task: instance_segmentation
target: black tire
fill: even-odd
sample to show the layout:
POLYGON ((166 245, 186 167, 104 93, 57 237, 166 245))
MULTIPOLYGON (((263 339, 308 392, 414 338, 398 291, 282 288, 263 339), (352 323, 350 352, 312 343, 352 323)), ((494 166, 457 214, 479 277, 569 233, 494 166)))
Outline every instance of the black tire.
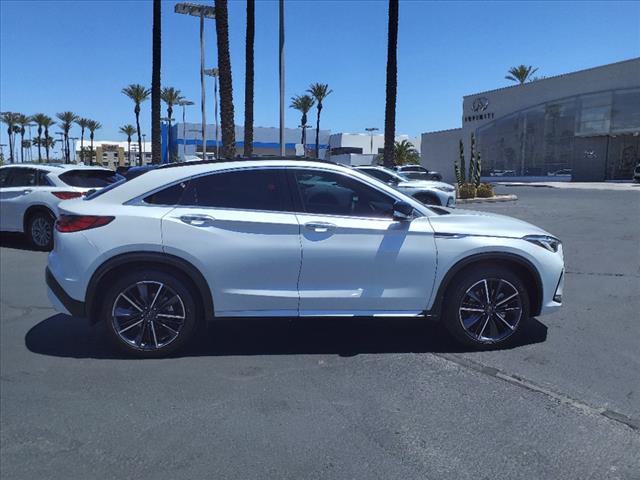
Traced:
POLYGON ((182 275, 151 269, 140 269, 121 276, 108 288, 100 309, 100 318, 104 323, 111 341, 122 351, 132 356, 143 358, 155 358, 167 356, 183 348, 193 337, 198 325, 197 310, 190 282, 182 275), (133 301, 138 307, 132 306, 129 300, 133 301), (155 304, 156 309, 149 308, 155 304), (172 299, 175 295, 179 300, 172 299), (168 306, 162 307, 168 302, 168 306))
POLYGON ((504 266, 479 265, 462 271, 451 282, 446 293, 443 317, 443 323, 456 340, 465 345, 481 348, 501 346, 507 346, 516 342, 529 318, 530 304, 528 292, 523 282, 515 272, 504 266), (483 306, 473 298, 477 297, 490 306, 483 306), (490 302, 486 302, 486 296, 482 295, 487 289, 490 302), (518 294, 507 300, 514 293, 518 294))
POLYGON ((415 199, 426 205, 430 205, 441 206, 441 202, 437 196, 425 193, 419 193, 414 196, 415 199))
POLYGON ((53 231, 55 220, 54 216, 50 212, 42 211, 37 211, 29 215, 26 224, 26 235, 30 244, 34 249, 44 251, 50 251, 53 247, 53 231))

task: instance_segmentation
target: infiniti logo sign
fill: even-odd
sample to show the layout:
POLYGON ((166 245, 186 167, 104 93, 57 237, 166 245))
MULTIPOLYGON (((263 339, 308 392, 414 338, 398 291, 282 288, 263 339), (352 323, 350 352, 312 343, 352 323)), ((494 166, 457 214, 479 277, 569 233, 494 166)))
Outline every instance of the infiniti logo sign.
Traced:
POLYGON ((473 100, 472 109, 475 112, 480 112, 484 111, 488 108, 489 104, 489 102, 488 98, 484 97, 479 97, 473 100))

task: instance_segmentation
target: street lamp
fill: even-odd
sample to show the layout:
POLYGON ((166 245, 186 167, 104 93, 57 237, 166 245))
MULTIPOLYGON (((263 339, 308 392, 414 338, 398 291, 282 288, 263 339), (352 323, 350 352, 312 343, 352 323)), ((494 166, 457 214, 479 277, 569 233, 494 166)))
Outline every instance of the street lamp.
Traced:
POLYGON ((380 129, 376 127, 369 127, 364 129, 370 133, 371 140, 370 153, 373 154, 373 136, 374 136, 373 132, 377 131, 380 129))
POLYGON ((216 156, 216 160, 219 159, 219 153, 218 130, 218 112, 217 89, 217 85, 219 73, 218 67, 204 70, 205 75, 210 76, 214 78, 214 106, 215 128, 215 140, 216 156))
MULTIPOLYGON (((71 139, 73 142, 73 161, 75 164, 76 160, 76 143, 78 139, 79 141, 79 137, 70 137, 70 141, 71 139)), ((91 160, 90 158, 90 162, 91 164, 91 160)))
POLYGON ((60 131, 59 131, 55 133, 57 134, 55 135, 60 135, 60 139, 58 141, 60 142, 61 146, 61 151, 60 149, 61 154, 61 158, 63 161, 63 163, 66 163, 66 153, 64 150, 64 144, 63 140, 64 136, 64 132, 60 131))
POLYGON ((285 103, 284 99, 285 87, 285 41, 284 18, 284 0, 279 0, 279 130, 280 152, 281 157, 285 155, 285 136, 284 132, 285 114, 285 103))
POLYGON ((202 124, 201 128, 203 155, 203 159, 206 159, 206 124, 205 101, 205 70, 204 66, 205 62, 204 49, 204 18, 215 19, 215 7, 190 3, 177 3, 174 8, 175 13, 195 16, 200 18, 200 69, 201 91, 201 104, 202 124))
POLYGON ((187 100, 183 100, 179 102, 179 105, 182 106, 182 110, 183 130, 183 162, 186 157, 186 133, 185 112, 185 106, 189 106, 194 104, 194 102, 187 100))

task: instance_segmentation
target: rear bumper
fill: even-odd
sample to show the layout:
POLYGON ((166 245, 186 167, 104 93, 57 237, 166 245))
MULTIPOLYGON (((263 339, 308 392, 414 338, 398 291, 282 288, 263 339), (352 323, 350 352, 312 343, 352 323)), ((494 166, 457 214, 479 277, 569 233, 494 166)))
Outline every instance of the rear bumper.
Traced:
POLYGON ((77 317, 86 317, 86 307, 85 303, 74 299, 64 290, 55 278, 48 267, 45 269, 45 278, 49 291, 49 295, 52 302, 57 309, 60 310, 60 305, 63 306, 67 313, 77 317))

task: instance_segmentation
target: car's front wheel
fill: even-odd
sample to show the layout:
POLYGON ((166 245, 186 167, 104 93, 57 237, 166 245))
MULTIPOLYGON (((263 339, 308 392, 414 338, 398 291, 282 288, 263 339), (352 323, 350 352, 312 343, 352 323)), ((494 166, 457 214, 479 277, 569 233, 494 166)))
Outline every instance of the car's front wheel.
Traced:
POLYGON ((37 211, 29 216, 27 223, 27 227, 26 231, 28 239, 33 248, 39 250, 50 251, 53 247, 53 230, 55 219, 51 213, 43 211, 37 211))
POLYGON ((103 302, 101 314, 111 338, 120 349, 129 354, 140 357, 161 357, 179 350, 190 340, 196 328, 197 319, 194 297, 185 278, 179 275, 161 271, 142 269, 125 275, 114 282, 107 292, 103 302))
POLYGON ((445 299, 444 323, 453 336, 462 343, 471 346, 497 346, 506 345, 516 340, 529 316, 529 297, 526 287, 518 275, 507 267, 479 265, 464 271, 454 279, 445 299))

